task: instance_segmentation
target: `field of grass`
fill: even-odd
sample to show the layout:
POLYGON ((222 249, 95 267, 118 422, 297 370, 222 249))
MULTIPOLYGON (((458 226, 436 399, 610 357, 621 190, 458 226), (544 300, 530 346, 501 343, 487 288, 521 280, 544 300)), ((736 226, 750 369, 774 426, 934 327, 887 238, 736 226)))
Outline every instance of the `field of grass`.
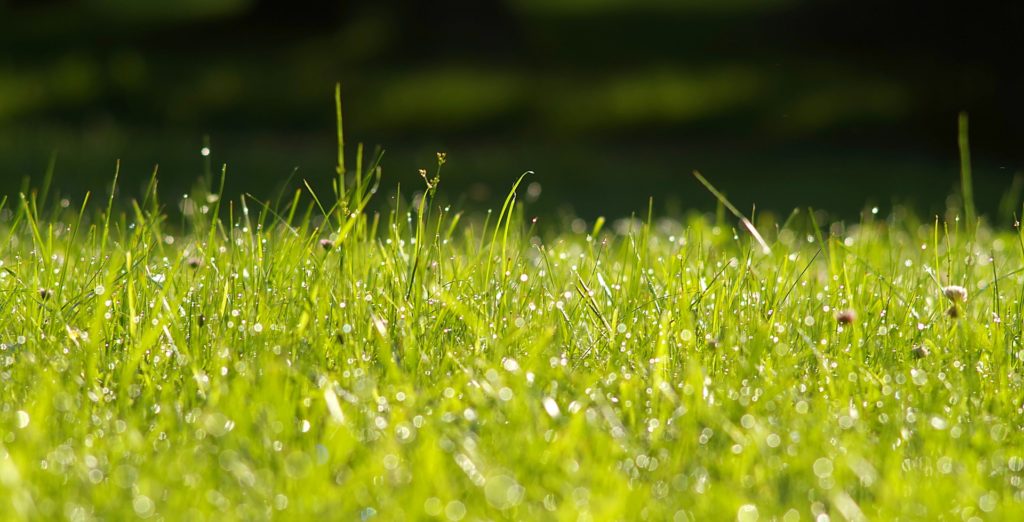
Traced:
POLYGON ((437 173, 424 171, 424 187, 386 199, 376 162, 365 161, 327 192, 304 187, 276 201, 222 200, 217 191, 199 188, 185 198, 158 194, 155 183, 137 200, 104 196, 69 202, 45 187, 3 200, 0 214, 0 518, 15 520, 265 520, 959 520, 1018 519, 1024 515, 1021 342, 1024 307, 1024 238, 1011 224, 987 225, 949 215, 923 221, 901 210, 866 211, 859 222, 825 223, 813 212, 796 212, 784 222, 735 220, 727 211, 672 220, 653 217, 584 223, 535 221, 514 188, 490 215, 465 216, 436 202, 437 173))

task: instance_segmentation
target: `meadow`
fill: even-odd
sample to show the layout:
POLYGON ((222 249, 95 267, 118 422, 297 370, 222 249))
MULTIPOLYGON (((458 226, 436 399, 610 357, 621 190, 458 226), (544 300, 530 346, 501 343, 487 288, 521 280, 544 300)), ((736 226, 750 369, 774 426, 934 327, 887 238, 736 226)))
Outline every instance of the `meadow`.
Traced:
POLYGON ((159 193, 157 175, 138 198, 116 196, 117 180, 81 201, 65 200, 49 181, 0 202, 0 518, 7 520, 732 520, 1013 520, 1024 516, 1024 445, 1021 437, 1024 288, 1024 237, 1015 223, 990 223, 974 215, 966 177, 964 205, 939 216, 919 217, 903 208, 865 209, 859 221, 827 222, 827 214, 803 208, 782 219, 744 215, 700 176, 719 212, 666 219, 647 211, 626 219, 535 219, 521 196, 525 173, 490 213, 467 215, 442 203, 445 154, 422 173, 423 185, 393 192, 377 157, 359 148, 354 162, 339 154, 335 186, 319 191, 295 179, 293 191, 271 200, 222 198, 216 174, 183 197, 159 193))

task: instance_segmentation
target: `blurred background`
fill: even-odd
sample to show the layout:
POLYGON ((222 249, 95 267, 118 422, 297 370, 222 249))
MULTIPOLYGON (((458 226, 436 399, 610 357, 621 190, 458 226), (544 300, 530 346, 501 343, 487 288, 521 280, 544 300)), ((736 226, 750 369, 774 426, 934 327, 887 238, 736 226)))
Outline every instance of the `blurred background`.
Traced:
POLYGON ((958 186, 957 112, 969 110, 978 206, 1004 219, 1020 208, 1018 175, 1024 166, 1024 43, 1024 4, 1017 2, 916 2, 809 0, 565 0, 288 2, 271 0, 0 0, 0 194, 17 193, 26 177, 38 184, 55 156, 54 185, 69 196, 104 189, 119 158, 125 192, 141 187, 158 164, 165 198, 189 189, 204 173, 203 144, 208 136, 214 169, 228 164, 228 191, 271 197, 295 170, 291 191, 304 179, 328 191, 335 155, 333 84, 342 81, 346 138, 385 147, 385 186, 421 187, 417 169, 434 165, 436 150, 449 153, 440 187, 451 199, 469 206, 495 206, 521 171, 532 170, 537 208, 570 210, 586 217, 644 212, 652 195, 657 211, 712 207, 715 201, 690 177, 698 168, 742 207, 784 211, 809 205, 853 217, 867 205, 909 204, 924 212, 937 211, 958 186))

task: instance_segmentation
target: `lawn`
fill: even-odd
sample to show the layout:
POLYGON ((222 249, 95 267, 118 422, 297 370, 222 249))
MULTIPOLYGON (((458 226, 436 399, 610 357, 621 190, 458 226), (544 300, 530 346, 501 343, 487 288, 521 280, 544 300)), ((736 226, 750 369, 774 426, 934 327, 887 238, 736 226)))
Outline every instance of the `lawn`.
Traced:
POLYGON ((784 219, 734 217, 722 195, 718 214, 663 219, 642 210, 635 218, 587 222, 533 217, 518 184, 485 215, 465 215, 442 204, 444 155, 424 175, 423 185, 395 193, 369 154, 325 189, 294 182, 295 191, 270 200, 220 198, 216 176, 184 197, 159 193, 156 178, 138 199, 112 195, 116 182, 82 201, 67 201, 48 185, 3 199, 0 220, 0 518, 15 520, 263 520, 940 520, 1018 519, 1024 516, 1024 445, 1021 434, 1024 235, 1010 223, 989 223, 953 207, 944 216, 917 217, 903 209, 866 209, 857 222, 824 222, 822 213, 801 209, 784 219))

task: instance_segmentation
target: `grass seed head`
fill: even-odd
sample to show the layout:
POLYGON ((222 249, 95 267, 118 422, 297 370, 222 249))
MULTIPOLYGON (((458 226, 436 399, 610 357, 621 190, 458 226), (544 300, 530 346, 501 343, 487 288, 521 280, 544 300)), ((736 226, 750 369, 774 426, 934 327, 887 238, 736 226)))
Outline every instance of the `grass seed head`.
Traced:
POLYGON ((839 312, 836 316, 837 322, 841 325, 847 325, 851 324, 856 321, 856 312, 852 309, 847 309, 839 312))
POLYGON ((186 264, 193 269, 197 269, 201 267, 203 263, 201 258, 197 257, 190 257, 186 260, 186 264))
POLYGON ((943 294, 951 301, 955 303, 960 302, 966 302, 968 297, 968 293, 965 287, 958 285, 951 285, 943 288, 943 294))
POLYGON ((946 311, 946 315, 954 319, 958 318, 960 315, 960 311, 956 304, 954 304, 946 311))
POLYGON ((53 295, 53 291, 49 289, 41 287, 38 289, 38 293, 41 300, 46 300, 50 299, 53 295))
POLYGON ((916 359, 920 359, 929 356, 930 352, 926 346, 922 345, 916 345, 911 349, 911 353, 916 359))
POLYGON ((332 240, 328 239, 321 239, 319 243, 322 248, 326 251, 331 251, 334 247, 334 243, 332 240))

